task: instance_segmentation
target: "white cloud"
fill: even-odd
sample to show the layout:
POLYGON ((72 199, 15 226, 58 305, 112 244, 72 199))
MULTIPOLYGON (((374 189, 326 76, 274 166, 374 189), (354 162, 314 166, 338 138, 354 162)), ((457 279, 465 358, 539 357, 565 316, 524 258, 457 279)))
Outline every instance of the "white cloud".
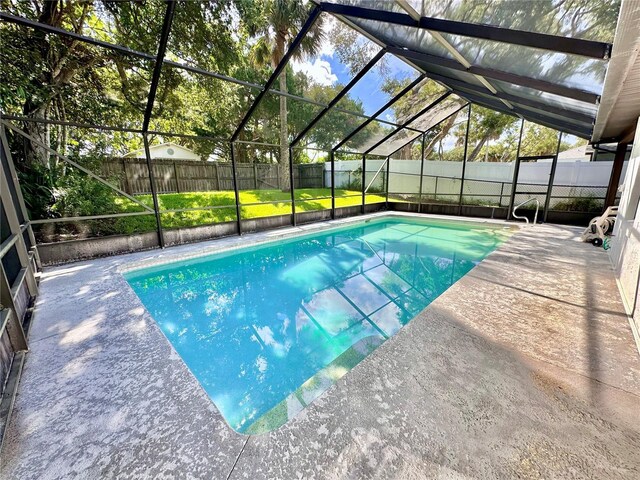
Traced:
POLYGON ((336 75, 332 72, 330 63, 328 61, 317 58, 312 62, 308 61, 304 62, 292 61, 292 69, 297 72, 302 71, 316 83, 320 85, 327 86, 334 84, 338 79, 336 75))
POLYGON ((332 85, 337 82, 338 78, 332 71, 330 63, 322 58, 333 57, 335 49, 333 42, 332 32, 336 27, 336 22, 335 18, 328 16, 323 25, 324 38, 321 44, 317 55, 304 61, 292 60, 291 65, 295 72, 302 71, 316 83, 320 85, 327 86, 332 85))

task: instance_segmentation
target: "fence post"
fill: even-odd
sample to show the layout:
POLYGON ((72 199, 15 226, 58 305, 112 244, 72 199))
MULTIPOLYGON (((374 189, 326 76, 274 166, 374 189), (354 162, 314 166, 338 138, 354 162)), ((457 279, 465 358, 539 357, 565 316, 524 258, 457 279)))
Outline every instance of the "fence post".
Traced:
POLYGON ((124 191, 128 194, 131 195, 132 193, 128 176, 128 174, 126 166, 126 162, 125 158, 122 158, 121 160, 123 172, 123 182, 122 186, 124 191))
POLYGON ((216 161, 216 163, 212 165, 214 165, 216 175, 217 189, 218 191, 222 191, 223 190, 222 188, 219 170, 219 165, 216 161))
POLYGON ((259 188, 258 183, 258 168, 256 163, 253 164, 254 180, 254 185, 256 190, 260 189, 259 188))
POLYGON ((174 175, 176 184, 176 192, 181 194, 179 184, 179 179, 177 166, 175 160, 173 162, 174 171, 174 175))

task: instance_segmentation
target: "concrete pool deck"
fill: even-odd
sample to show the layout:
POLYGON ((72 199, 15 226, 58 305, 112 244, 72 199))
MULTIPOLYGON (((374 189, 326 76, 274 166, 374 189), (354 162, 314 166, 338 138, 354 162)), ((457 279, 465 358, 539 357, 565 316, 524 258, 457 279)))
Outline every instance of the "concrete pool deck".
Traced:
POLYGON ((30 347, 0 459, 0 478, 284 478, 548 478, 553 477, 640 478, 640 359, 606 252, 578 241, 580 229, 550 225, 522 229, 292 420, 272 433, 252 436, 237 435, 226 423, 119 273, 123 265, 275 237, 283 232, 271 232, 101 259, 45 269, 30 335, 30 347))

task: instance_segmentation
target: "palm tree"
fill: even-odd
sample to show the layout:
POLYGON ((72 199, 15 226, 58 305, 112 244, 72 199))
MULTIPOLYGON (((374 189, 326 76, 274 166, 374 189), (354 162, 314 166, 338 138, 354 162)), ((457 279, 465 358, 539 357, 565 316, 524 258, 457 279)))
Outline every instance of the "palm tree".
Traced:
MULTIPOLYGON (((259 66, 270 65, 275 69, 285 55, 287 46, 291 42, 307 19, 309 14, 309 7, 307 2, 303 0, 266 0, 263 5, 263 14, 261 20, 250 25, 250 34, 257 38, 253 51, 254 60, 259 66)), ((279 99, 280 125, 279 141, 280 145, 281 185, 283 190, 289 190, 289 161, 287 115, 287 97, 281 94, 279 99)), ((311 57, 319 53, 324 36, 323 27, 323 17, 319 16, 294 53, 294 58, 300 59, 306 57, 311 57)), ((279 77, 279 91, 287 93, 286 69, 279 77)))

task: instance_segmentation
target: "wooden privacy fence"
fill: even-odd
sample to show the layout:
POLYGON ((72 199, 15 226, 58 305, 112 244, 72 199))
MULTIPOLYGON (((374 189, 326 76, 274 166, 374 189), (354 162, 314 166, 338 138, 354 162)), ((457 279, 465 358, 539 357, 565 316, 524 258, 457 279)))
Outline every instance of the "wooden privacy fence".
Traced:
MULTIPOLYGON (((208 191, 233 190, 232 165, 226 162, 210 162, 195 160, 152 159, 152 167, 158 193, 174 193, 208 191)), ((135 158, 109 158, 102 163, 102 173, 106 178, 119 178, 119 187, 130 195, 147 194, 151 192, 146 160, 135 158)), ((243 190, 254 190, 283 189, 280 174, 280 164, 249 164, 237 163, 238 189, 243 190)), ((296 164, 294 168, 294 188, 324 188, 324 164, 296 164)))

